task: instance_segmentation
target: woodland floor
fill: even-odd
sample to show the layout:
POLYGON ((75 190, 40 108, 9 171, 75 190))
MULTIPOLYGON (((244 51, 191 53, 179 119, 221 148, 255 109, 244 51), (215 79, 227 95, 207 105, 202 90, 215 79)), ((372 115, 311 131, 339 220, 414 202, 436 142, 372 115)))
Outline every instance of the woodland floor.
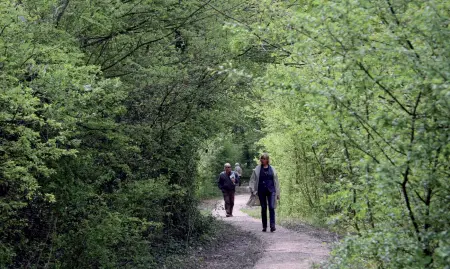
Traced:
MULTIPOLYGON (((240 268, 247 269, 254 268, 255 263, 261 258, 264 251, 262 241, 252 232, 244 230, 230 223, 219 220, 213 224, 215 229, 214 236, 205 244, 190 251, 189 257, 180 258, 180 261, 174 261, 164 268, 177 269, 198 269, 235 269, 240 268)), ((223 200, 221 204, 217 199, 202 201, 201 210, 210 212, 217 207, 223 206, 223 200)))

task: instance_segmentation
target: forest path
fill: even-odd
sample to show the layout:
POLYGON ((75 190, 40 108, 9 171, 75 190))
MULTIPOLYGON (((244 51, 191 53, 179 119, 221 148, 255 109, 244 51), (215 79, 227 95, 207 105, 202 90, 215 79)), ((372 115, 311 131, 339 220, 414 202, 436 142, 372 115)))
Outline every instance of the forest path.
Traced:
POLYGON ((246 204, 249 198, 249 194, 236 194, 235 199, 235 204, 233 212, 233 217, 225 217, 224 201, 218 202, 218 206, 212 212, 214 216, 243 230, 254 234, 264 243, 264 252, 261 259, 258 260, 254 267, 256 269, 295 269, 300 268, 302 269, 311 268, 313 264, 317 264, 326 259, 329 253, 329 246, 319 238, 310 235, 305 233, 297 232, 290 230, 278 225, 277 230, 273 233, 269 232, 262 232, 262 227, 261 220, 251 217, 240 210, 247 207, 246 204))

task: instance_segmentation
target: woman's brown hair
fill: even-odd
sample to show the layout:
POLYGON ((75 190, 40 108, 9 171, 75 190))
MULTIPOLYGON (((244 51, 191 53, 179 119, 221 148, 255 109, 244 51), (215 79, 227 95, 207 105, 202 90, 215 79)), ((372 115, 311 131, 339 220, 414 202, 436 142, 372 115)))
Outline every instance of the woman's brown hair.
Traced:
POLYGON ((261 153, 260 159, 265 159, 268 161, 268 165, 270 162, 270 158, 268 154, 269 153, 263 153, 262 155, 261 153))

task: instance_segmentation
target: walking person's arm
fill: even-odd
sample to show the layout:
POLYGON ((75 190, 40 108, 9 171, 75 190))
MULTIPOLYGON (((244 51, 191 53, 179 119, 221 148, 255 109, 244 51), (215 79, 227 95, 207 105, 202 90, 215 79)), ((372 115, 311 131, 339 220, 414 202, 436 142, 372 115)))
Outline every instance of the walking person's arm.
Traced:
POLYGON ((276 197, 278 201, 280 198, 280 187, 277 173, 274 169, 274 177, 276 192, 276 197))
POLYGON ((255 188, 256 178, 256 174, 255 170, 253 170, 249 183, 249 187, 252 194, 256 195, 257 194, 257 190, 255 188))
POLYGON ((222 176, 221 175, 220 173, 218 180, 218 188, 223 191, 223 187, 224 181, 222 176))

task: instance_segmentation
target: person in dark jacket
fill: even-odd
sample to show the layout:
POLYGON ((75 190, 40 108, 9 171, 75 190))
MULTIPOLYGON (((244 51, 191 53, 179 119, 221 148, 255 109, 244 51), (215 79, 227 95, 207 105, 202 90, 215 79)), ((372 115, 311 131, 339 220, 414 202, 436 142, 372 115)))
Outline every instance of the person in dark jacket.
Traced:
POLYGON ((261 209, 262 224, 263 228, 262 231, 266 233, 267 227, 267 208, 269 209, 270 231, 273 232, 276 230, 275 225, 275 216, 276 200, 280 200, 280 189, 277 172, 270 164, 270 159, 268 153, 261 154, 260 160, 261 164, 256 167, 253 171, 249 184, 250 189, 253 194, 258 196, 260 201, 261 209))
POLYGON ((227 162, 224 166, 224 171, 219 175, 218 184, 219 189, 222 191, 225 203, 226 217, 230 217, 234 216, 232 214, 234 205, 235 189, 236 184, 238 184, 238 177, 232 171, 231 165, 227 162))

